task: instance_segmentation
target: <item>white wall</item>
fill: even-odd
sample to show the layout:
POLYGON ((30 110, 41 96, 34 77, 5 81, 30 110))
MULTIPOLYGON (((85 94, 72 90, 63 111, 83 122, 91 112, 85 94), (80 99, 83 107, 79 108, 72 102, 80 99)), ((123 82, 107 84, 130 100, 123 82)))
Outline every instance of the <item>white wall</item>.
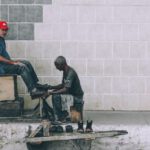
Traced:
MULTIPOLYGON (((11 54, 15 57, 25 55, 25 57, 32 61, 41 80, 44 83, 56 84, 60 82, 61 78, 61 74, 55 68, 53 64, 54 59, 59 55, 64 55, 67 59, 70 65, 74 67, 79 74, 83 88, 85 92, 85 110, 150 110, 150 29, 150 0, 53 0, 52 5, 43 5, 43 23, 35 23, 35 41, 29 42, 9 42, 9 46, 12 47, 20 46, 23 48, 22 52, 11 54)), ((31 107, 29 95, 25 95, 26 99, 26 108, 31 107)), ((25 90, 20 84, 20 93, 24 94, 25 90)))

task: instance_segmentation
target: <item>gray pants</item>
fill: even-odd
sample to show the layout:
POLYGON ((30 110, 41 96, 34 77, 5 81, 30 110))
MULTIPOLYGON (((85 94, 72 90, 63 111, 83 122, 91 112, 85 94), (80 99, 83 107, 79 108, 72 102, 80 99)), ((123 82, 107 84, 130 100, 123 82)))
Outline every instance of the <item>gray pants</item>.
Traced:
MULTIPOLYGON (((52 97, 52 103, 55 116, 55 119, 61 120, 61 118, 63 118, 67 116, 68 116, 69 113, 66 111, 62 110, 62 107, 61 94, 53 94, 52 97)), ((74 96, 73 95, 73 100, 74 100, 73 104, 76 108, 79 112, 81 108, 83 103, 83 98, 78 98, 74 96)))

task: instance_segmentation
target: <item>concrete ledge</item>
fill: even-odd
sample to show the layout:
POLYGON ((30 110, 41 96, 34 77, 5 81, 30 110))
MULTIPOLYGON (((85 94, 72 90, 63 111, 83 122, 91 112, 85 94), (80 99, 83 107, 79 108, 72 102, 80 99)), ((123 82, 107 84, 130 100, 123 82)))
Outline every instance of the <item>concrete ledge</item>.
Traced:
MULTIPOLYGON (((113 137, 97 138, 90 143, 84 140, 78 141, 78 145, 82 147, 84 149, 83 150, 87 149, 87 145, 91 146, 91 150, 149 150, 150 148, 150 143, 149 139, 150 133, 150 128, 149 124, 150 120, 150 112, 120 112, 94 111, 90 112, 88 111, 85 116, 85 120, 84 127, 86 127, 86 119, 91 119, 92 117, 93 123, 93 130, 96 131, 120 130, 127 130, 129 134, 115 137, 113 137)), ((34 130, 39 124, 40 122, 35 123, 31 122, 33 123, 28 122, 28 123, 23 122, 13 123, 12 122, 2 123, 1 121, 0 126, 0 149, 3 150, 27 150, 27 147, 24 140, 26 136, 28 133, 29 126, 34 130)), ((59 140, 59 145, 57 141, 55 142, 46 142, 47 148, 46 150, 49 150, 50 148, 54 148, 55 150, 60 149, 60 144, 62 148, 62 149, 69 150, 71 149, 74 150, 76 149, 71 141, 66 141, 60 142, 59 140)), ((77 128, 77 124, 73 124, 74 130, 78 129, 77 128)))

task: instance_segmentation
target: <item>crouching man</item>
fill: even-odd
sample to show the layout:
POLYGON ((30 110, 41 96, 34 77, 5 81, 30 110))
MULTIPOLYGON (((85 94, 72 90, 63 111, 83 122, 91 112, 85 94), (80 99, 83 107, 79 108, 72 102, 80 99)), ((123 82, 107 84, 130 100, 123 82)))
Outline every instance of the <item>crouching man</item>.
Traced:
POLYGON ((48 94, 52 94, 52 102, 55 115, 55 120, 61 121, 65 121, 69 117, 70 111, 70 106, 74 105, 75 107, 76 105, 79 112, 81 108, 77 106, 81 106, 83 103, 83 97, 84 93, 81 87, 79 78, 75 70, 68 65, 64 56, 58 56, 55 61, 54 63, 56 67, 59 71, 63 71, 63 75, 62 82, 61 84, 55 86, 51 86, 51 89, 54 89, 48 94))

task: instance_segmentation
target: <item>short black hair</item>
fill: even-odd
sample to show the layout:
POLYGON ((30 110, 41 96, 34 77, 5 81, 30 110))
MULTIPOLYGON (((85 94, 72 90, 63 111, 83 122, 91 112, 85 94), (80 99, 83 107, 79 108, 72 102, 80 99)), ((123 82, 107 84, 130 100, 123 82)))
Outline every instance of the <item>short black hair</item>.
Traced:
POLYGON ((59 56, 55 59, 55 63, 54 61, 55 65, 66 65, 67 64, 66 59, 64 56, 59 56))

